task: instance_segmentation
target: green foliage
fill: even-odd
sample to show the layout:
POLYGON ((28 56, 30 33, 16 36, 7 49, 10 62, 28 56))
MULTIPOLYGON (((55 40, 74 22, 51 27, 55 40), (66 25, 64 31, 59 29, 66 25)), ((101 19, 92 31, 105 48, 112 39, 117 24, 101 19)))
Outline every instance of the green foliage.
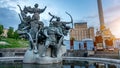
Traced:
POLYGON ((3 25, 0 25, 0 36, 3 32, 3 28, 4 29, 3 25))
POLYGON ((1 34, 5 31, 2 30, 4 29, 3 25, 0 25, 0 41, 2 37, 1 38, 1 34))
POLYGON ((4 38, 1 40, 5 42, 9 44, 8 45, 4 45, 0 44, 0 48, 24 48, 28 47, 28 43, 29 45, 28 41, 19 39, 18 40, 10 38, 4 38))
POLYGON ((9 27, 7 34, 8 38, 13 38, 14 36, 14 28, 13 27, 9 27))
POLYGON ((14 33, 14 39, 18 39, 19 38, 19 34, 17 33, 17 29, 14 33))

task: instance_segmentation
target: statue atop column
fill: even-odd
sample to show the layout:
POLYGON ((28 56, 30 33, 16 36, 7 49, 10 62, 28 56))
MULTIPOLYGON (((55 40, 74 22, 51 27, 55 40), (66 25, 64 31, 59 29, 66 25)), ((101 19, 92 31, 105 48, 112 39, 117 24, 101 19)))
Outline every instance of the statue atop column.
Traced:
POLYGON ((44 24, 41 20, 40 22, 40 14, 44 12, 47 7, 46 6, 42 9, 38 8, 38 4, 35 4, 33 8, 30 6, 26 7, 26 5, 23 9, 23 11, 19 5, 18 6, 20 9, 21 13, 19 15, 21 22, 18 27, 18 33, 23 37, 27 38, 29 42, 29 50, 28 48, 24 56, 23 62, 26 63, 37 63, 42 64, 57 63, 62 61, 62 53, 63 55, 66 51, 66 47, 63 43, 63 39, 65 35, 66 36, 70 28, 70 27, 65 24, 69 24, 73 22, 72 19, 71 15, 67 13, 71 18, 71 21, 69 22, 63 22, 59 19, 61 18, 56 16, 49 13, 49 15, 53 18, 51 18, 49 26, 44 26, 44 24), (32 16, 28 15, 31 14, 32 14, 32 16), (57 20, 52 20, 55 19, 57 20))

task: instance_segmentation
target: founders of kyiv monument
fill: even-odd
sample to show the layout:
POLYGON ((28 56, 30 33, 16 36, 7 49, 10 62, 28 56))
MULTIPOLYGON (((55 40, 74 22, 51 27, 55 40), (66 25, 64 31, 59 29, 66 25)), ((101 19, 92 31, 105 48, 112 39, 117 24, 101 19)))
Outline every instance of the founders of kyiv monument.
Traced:
POLYGON ((60 17, 54 15, 49 12, 48 14, 52 17, 51 18, 49 22, 50 22, 49 26, 44 26, 44 22, 40 21, 40 14, 41 14, 45 11, 47 7, 46 6, 42 9, 38 8, 40 6, 37 4, 35 4, 34 7, 28 6, 26 6, 22 9, 19 4, 18 6, 20 9, 19 17, 20 17, 21 22, 18 26, 18 32, 20 35, 20 36, 25 38, 28 39, 29 43, 29 47, 26 52, 24 56, 23 63, 33 63, 44 64, 48 64, 57 63, 62 61, 62 56, 66 51, 66 47, 63 43, 63 39, 65 35, 66 37, 68 32, 69 32, 70 26, 65 25, 68 24, 69 24, 73 22, 72 18, 70 14, 66 12, 66 14, 68 14, 70 16, 71 20, 70 22, 65 22, 61 21, 60 17), (32 15, 29 15, 30 14, 32 15))

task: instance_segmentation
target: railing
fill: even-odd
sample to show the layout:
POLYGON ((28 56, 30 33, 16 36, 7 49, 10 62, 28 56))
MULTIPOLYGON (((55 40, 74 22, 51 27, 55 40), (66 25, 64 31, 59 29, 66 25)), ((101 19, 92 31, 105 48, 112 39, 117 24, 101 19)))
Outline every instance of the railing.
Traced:
MULTIPOLYGON (((85 57, 63 57, 63 60, 68 60, 81 61, 89 61, 102 62, 111 63, 120 64, 120 60, 118 59, 113 59, 103 58, 99 58, 85 57)), ((23 57, 0 57, 0 62, 5 61, 12 61, 19 60, 23 60, 23 57)))

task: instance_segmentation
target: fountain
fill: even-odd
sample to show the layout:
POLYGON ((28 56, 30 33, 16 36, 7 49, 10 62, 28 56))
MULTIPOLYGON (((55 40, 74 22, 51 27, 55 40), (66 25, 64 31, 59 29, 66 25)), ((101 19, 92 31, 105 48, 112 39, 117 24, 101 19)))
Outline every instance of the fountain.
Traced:
POLYGON ((38 4, 35 4, 33 8, 29 6, 30 7, 26 7, 26 5, 23 10, 21 8, 18 4, 18 8, 19 6, 21 12, 19 15, 21 22, 19 25, 18 30, 18 32, 22 38, 25 38, 29 40, 29 47, 25 53, 24 57, 1 57, 0 60, 0 68, 8 68, 6 67, 13 68, 78 68, 76 67, 83 68, 103 68, 120 68, 120 60, 114 59, 99 58, 81 57, 62 57, 62 56, 66 51, 66 47, 63 43, 63 39, 65 35, 66 37, 69 30, 71 28, 65 24, 69 24, 74 22, 73 21, 72 18, 70 14, 66 12, 66 14, 68 14, 70 16, 71 20, 70 22, 62 22, 60 19, 60 17, 54 15, 49 12, 48 14, 53 18, 50 19, 50 23, 49 26, 44 26, 44 24, 41 20, 40 22, 40 18, 39 14, 43 13, 46 9, 47 7, 40 9, 38 8, 38 4), (32 17, 29 15, 28 14, 28 13, 32 14, 32 17), (56 63, 58 64, 53 64, 56 63), (29 63, 31 64, 28 64, 29 63))
POLYGON ((21 62, 10 62, 6 61, 8 62, 2 62, 4 61, 0 62, 0 68, 120 68, 120 67, 119 63, 108 62, 104 61, 105 62, 101 61, 92 61, 88 60, 90 61, 86 60, 82 59, 84 60, 63 60, 62 63, 52 64, 24 64, 21 62))

